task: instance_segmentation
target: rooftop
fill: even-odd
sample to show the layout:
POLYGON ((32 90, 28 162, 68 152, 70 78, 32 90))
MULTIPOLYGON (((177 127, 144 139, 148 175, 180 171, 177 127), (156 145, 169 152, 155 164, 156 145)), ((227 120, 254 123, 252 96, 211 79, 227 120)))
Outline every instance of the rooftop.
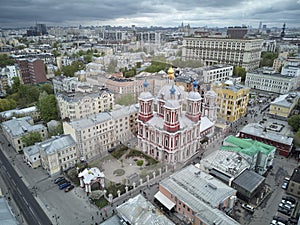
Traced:
POLYGON ((14 216, 13 215, 6 199, 0 196, 0 224, 3 225, 17 225, 18 223, 14 216))
POLYGON ((60 151, 68 147, 77 145, 76 144, 76 143, 72 137, 71 135, 63 135, 59 136, 55 136, 50 139, 43 142, 39 143, 39 145, 45 152, 45 153, 49 154, 60 151))
POLYGON ((91 182, 92 181, 97 179, 98 178, 103 178, 105 177, 103 173, 103 172, 100 171, 99 168, 95 167, 91 168, 86 168, 81 172, 78 174, 78 177, 83 177, 83 182, 86 184, 90 184, 91 182))
POLYGON ((262 183, 265 181, 265 177, 262 176, 255 172, 251 170, 247 169, 248 170, 244 170, 237 178, 233 180, 233 183, 236 184, 241 187, 245 190, 249 191, 251 193, 262 183))
POLYGON ((2 125, 3 128, 14 137, 17 136, 21 136, 26 133, 42 130, 46 130, 46 127, 43 125, 42 124, 32 125, 28 122, 32 120, 33 119, 30 116, 19 118, 14 118, 8 121, 3 122, 2 125))
MULTIPOLYGON (((185 200, 184 202, 189 203, 190 198, 196 198, 201 201, 213 207, 218 207, 220 203, 224 201, 228 197, 236 193, 236 190, 226 185, 212 176, 202 171, 193 165, 190 165, 180 171, 176 172, 168 178, 164 179, 160 184, 160 185, 168 190, 180 199, 185 200)), ((193 208, 197 209, 196 204, 193 208)))
POLYGON ((135 197, 130 199, 126 202, 116 208, 118 213, 123 219, 127 221, 131 224, 152 225, 175 225, 174 223, 165 216, 154 206, 140 194, 135 197))
POLYGON ((265 129, 264 127, 257 123, 250 123, 248 124, 242 128, 240 132, 243 133, 255 136, 264 138, 265 139, 280 143, 287 145, 292 145, 293 139, 292 137, 289 137, 279 133, 276 133, 272 131, 265 129))
POLYGON ((290 179, 290 181, 294 181, 295 182, 300 183, 300 167, 296 168, 295 168, 292 175, 290 179))

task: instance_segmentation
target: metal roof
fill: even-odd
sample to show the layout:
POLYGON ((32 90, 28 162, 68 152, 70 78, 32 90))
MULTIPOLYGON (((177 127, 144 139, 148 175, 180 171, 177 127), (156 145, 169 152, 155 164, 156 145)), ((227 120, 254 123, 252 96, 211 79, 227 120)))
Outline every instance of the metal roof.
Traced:
POLYGON ((245 190, 249 191, 251 193, 262 183, 265 181, 265 177, 264 177, 253 171, 248 169, 247 169, 241 173, 238 177, 234 179, 232 183, 237 185, 241 187, 245 190))
POLYGON ((175 225, 174 223, 165 216, 154 206, 140 194, 135 197, 130 199, 126 202, 116 208, 117 211, 121 218, 123 218, 126 222, 127 220, 130 224, 147 225, 175 225))
POLYGON ((0 225, 17 225, 18 223, 16 219, 13 215, 6 199, 2 197, 0 197, 0 225))
POLYGON ((43 150, 46 154, 49 154, 63 150, 68 147, 77 145, 76 144, 76 143, 72 137, 71 135, 63 135, 59 136, 55 136, 50 139, 45 141, 38 144, 43 150))
POLYGON ((265 131, 263 127, 256 123, 250 123, 245 126, 244 126, 240 132, 258 137, 259 137, 276 142, 288 145, 292 145, 293 139, 293 138, 279 134, 273 132, 267 131, 265 131))
MULTIPOLYGON (((212 176, 202 171, 193 165, 190 165, 182 170, 175 173, 168 178, 162 181, 160 185, 175 195, 179 199, 181 199, 189 205, 191 199, 197 199, 197 201, 201 201, 213 207, 218 207, 220 203, 224 201, 227 198, 235 194, 236 190, 216 179, 212 176)), ((193 208, 197 211, 197 203, 195 205, 191 204, 190 207, 193 208)))

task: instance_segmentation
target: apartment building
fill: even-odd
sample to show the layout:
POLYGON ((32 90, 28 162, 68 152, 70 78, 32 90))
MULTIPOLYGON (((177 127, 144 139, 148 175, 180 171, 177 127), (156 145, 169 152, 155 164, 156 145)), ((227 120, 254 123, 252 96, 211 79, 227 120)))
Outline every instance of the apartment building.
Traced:
POLYGON ((24 147, 25 147, 23 142, 22 141, 22 137, 29 134, 33 132, 37 132, 40 133, 42 140, 44 140, 48 137, 48 133, 47 129, 44 125, 40 124, 34 125, 34 123, 32 117, 28 116, 20 118, 14 118, 10 120, 3 122, 2 125, 3 132, 5 136, 9 142, 14 148, 17 152, 18 152, 22 151, 24 147))
POLYGON ((183 42, 182 56, 183 60, 189 59, 202 61, 204 65, 222 64, 226 64, 230 65, 243 67, 247 71, 255 69, 259 67, 260 57, 261 53, 262 39, 234 39, 228 38, 206 37, 198 37, 184 37, 183 42))
POLYGON ((47 140, 24 148, 24 159, 27 164, 34 168, 41 166, 45 169, 50 176, 54 175, 59 174, 65 170, 74 166, 79 160, 76 142, 74 140, 70 135, 63 135, 59 136, 55 136, 47 140))
POLYGON ((270 115, 275 118, 285 120, 287 120, 289 116, 290 116, 292 111, 298 103, 299 99, 300 96, 296 93, 289 93, 291 94, 287 94, 281 95, 275 99, 275 100, 270 103, 269 114, 270 115))
POLYGON ((203 74, 203 79, 204 83, 211 83, 217 81, 223 81, 232 78, 233 74, 233 66, 223 65, 219 65, 221 64, 217 65, 216 65, 205 67, 202 68, 203 74))
POLYGON ((55 76, 52 80, 53 87, 55 95, 56 94, 62 92, 64 92, 71 93, 76 91, 79 82, 77 77, 69 77, 59 76, 55 76))
POLYGON ((21 77, 24 84, 36 84, 43 83, 47 82, 45 67, 43 60, 39 59, 17 59, 16 62, 18 64, 21 71, 21 77))
POLYGON ((86 87, 81 86, 82 89, 78 88, 77 91, 72 93, 64 92, 57 93, 56 96, 58 106, 61 118, 66 119, 67 118, 72 121, 77 119, 81 119, 101 112, 108 111, 114 109, 114 94, 105 88, 93 87, 86 86, 86 87))
POLYGON ((154 198, 158 201, 161 206, 167 210, 174 211, 180 215, 182 221, 188 224, 198 225, 201 224, 212 224, 235 225, 240 224, 224 213, 233 207, 236 197, 236 190, 223 183, 212 176, 202 171, 193 165, 190 165, 166 178, 159 183, 159 191, 155 194, 154 198))
POLYGON ((229 122, 233 122, 239 119, 245 115, 246 113, 248 102, 249 100, 250 88, 244 86, 239 84, 235 84, 231 81, 227 80, 229 81, 223 82, 215 82, 212 87, 212 89, 217 95, 217 102, 216 100, 217 107, 217 117, 229 122))
POLYGON ((296 167, 298 168, 295 168, 289 182, 287 190, 287 193, 295 196, 299 198, 300 196, 300 167, 296 167))
POLYGON ((245 82, 245 86, 246 86, 252 89, 262 90, 268 92, 272 92, 280 94, 285 94, 297 88, 298 81, 300 76, 296 76, 292 74, 290 75, 285 75, 278 73, 277 73, 271 68, 263 67, 265 68, 260 68, 250 72, 247 72, 245 82))
POLYGON ((135 126, 138 110, 138 108, 134 105, 129 106, 125 107, 109 112, 104 112, 88 116, 87 118, 84 118, 70 122, 64 122, 63 124, 64 134, 70 134, 74 139, 77 143, 79 151, 80 157, 83 157, 88 160, 98 155, 105 155, 108 150, 122 143, 126 142, 133 137, 133 132, 130 132, 131 129, 136 134, 135 126))

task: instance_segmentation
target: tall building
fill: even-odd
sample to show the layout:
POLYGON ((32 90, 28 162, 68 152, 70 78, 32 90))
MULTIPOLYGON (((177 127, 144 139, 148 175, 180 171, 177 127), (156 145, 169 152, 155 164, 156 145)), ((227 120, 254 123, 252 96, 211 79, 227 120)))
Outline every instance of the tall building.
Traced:
POLYGON ((259 67, 260 58, 261 52, 262 39, 237 39, 227 38, 205 37, 184 37, 183 42, 182 56, 183 60, 191 59, 194 60, 200 60, 204 65, 223 64, 244 67, 246 71, 254 69, 259 67))
POLYGON ((45 67, 43 60, 39 59, 18 59, 16 61, 20 68, 21 72, 21 77, 24 84, 37 84, 47 82, 45 67))
POLYGON ((198 86, 198 82, 193 82, 194 90, 186 94, 183 89, 177 86, 173 83, 174 75, 174 71, 170 67, 168 74, 169 84, 162 87, 155 100, 151 93, 147 91, 148 84, 146 80, 144 84, 145 91, 141 93, 138 99, 140 104, 137 124, 138 122, 138 148, 148 155, 160 161, 170 164, 175 164, 178 162, 184 162, 196 153, 200 147, 200 141, 206 137, 212 135, 214 131, 214 123, 210 121, 206 116, 202 117, 202 98, 197 90, 198 86), (185 106, 186 112, 182 111, 185 106))
POLYGON ((226 121, 231 122, 235 121, 239 119, 245 115, 249 99, 250 88, 246 87, 242 85, 233 84, 233 82, 228 80, 228 81, 220 83, 220 82, 216 83, 212 86, 212 90, 217 94, 217 99, 216 103, 218 108, 217 116, 222 119, 226 121))
POLYGON ((227 32, 227 34, 228 38, 239 39, 240 39, 244 38, 248 31, 247 27, 245 26, 239 27, 241 26, 236 26, 234 27, 228 27, 227 32))

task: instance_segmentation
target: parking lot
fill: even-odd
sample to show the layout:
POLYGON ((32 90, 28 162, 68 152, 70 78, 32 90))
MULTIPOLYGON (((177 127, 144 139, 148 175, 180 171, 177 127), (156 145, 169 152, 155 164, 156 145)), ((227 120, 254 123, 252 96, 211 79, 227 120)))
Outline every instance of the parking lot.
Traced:
MULTIPOLYGON (((56 177, 50 177, 41 167, 33 169, 26 164, 23 160, 22 155, 17 154, 11 147, 5 148, 5 154, 9 159, 16 170, 26 185, 32 192, 36 199, 54 224, 74 225, 87 224, 94 224, 97 219, 97 208, 90 203, 84 191, 79 187, 75 187, 74 189, 67 193, 63 190, 59 190, 58 185, 53 182, 56 177)), ((0 135, 0 141, 5 142, 4 136, 0 135)))

